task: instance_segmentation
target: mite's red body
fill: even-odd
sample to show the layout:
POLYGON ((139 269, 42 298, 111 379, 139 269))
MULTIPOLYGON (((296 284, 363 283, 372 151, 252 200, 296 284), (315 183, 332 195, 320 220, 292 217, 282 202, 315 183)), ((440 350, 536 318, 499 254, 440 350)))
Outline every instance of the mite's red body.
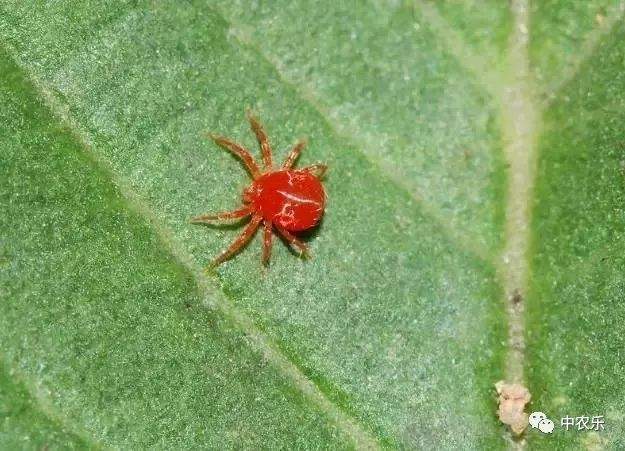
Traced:
POLYGON ((280 170, 265 174, 253 182, 251 186, 245 190, 243 198, 245 202, 249 203, 254 211, 261 215, 265 221, 269 221, 289 231, 298 232, 314 227, 319 221, 324 212, 325 204, 325 192, 319 179, 309 172, 304 170, 280 170))
POLYGON ((320 180, 327 168, 325 165, 317 164, 299 169, 291 169, 306 143, 301 141, 296 144, 289 154, 283 165, 278 169, 273 168, 271 148, 263 128, 255 118, 248 114, 251 126, 259 142, 262 152, 264 167, 262 171, 248 150, 227 138, 216 136, 211 136, 217 144, 239 157, 252 176, 253 182, 244 190, 243 197, 244 206, 236 210, 215 214, 205 214, 192 219, 192 223, 210 223, 216 220, 236 219, 251 216, 251 220, 236 240, 213 261, 214 267, 232 256, 248 242, 262 222, 264 227, 263 254, 262 259, 265 264, 269 261, 274 230, 302 254, 308 255, 308 247, 291 233, 307 230, 319 223, 325 209, 326 195, 320 180))

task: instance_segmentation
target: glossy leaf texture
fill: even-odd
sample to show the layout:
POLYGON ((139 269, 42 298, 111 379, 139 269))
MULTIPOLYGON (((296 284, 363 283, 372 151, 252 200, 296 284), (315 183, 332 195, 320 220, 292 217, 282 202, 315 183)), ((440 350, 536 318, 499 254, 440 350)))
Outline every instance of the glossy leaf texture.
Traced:
MULTIPOLYGON (((503 253, 508 243, 506 207, 510 201, 509 121, 503 113, 515 55, 509 48, 519 26, 507 1, 398 2, 80 1, 0 1, 0 307, 0 447, 5 448, 345 448, 506 449, 513 439, 497 417, 493 384, 504 377, 509 352, 503 253), (260 267, 260 235, 238 256, 208 275, 201 269, 239 233, 240 227, 210 228, 189 224, 191 216, 236 208, 249 178, 239 163, 206 138, 206 131, 227 135, 259 153, 243 113, 250 106, 265 124, 278 162, 303 135, 309 143, 298 164, 327 163, 327 212, 321 225, 306 237, 314 258, 303 262, 277 241, 269 269, 260 267)), ((524 379, 533 396, 529 409, 545 411, 555 421, 564 416, 605 415, 605 431, 527 431, 521 443, 530 447, 623 446, 625 275, 623 244, 625 169, 625 30, 622 4, 608 1, 524 3, 529 10, 526 46, 531 88, 525 101, 538 112, 533 137, 536 162, 526 201, 531 207, 524 320, 524 379)))

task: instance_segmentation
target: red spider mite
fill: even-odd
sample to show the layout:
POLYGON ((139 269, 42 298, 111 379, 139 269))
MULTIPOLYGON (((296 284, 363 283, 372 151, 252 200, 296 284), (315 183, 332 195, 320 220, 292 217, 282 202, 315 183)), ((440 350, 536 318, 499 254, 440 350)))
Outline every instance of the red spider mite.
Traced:
POLYGON ((216 144, 238 157, 251 175, 253 182, 242 192, 243 206, 235 210, 212 214, 204 214, 191 219, 192 224, 209 224, 214 221, 240 219, 251 215, 251 219, 243 231, 228 248, 215 258, 209 268, 215 267, 233 256, 250 240, 262 222, 264 231, 262 261, 264 265, 268 264, 271 252, 273 233, 278 232, 300 255, 309 256, 309 248, 292 233, 307 230, 317 225, 324 212, 326 199, 326 195, 320 180, 327 170, 327 165, 315 164, 299 169, 292 169, 293 165, 305 146, 305 141, 301 140, 295 144, 280 168, 275 169, 272 160, 272 150, 262 124, 248 111, 247 116, 251 127, 259 143, 262 152, 263 166, 262 170, 248 150, 227 138, 209 134, 216 144))

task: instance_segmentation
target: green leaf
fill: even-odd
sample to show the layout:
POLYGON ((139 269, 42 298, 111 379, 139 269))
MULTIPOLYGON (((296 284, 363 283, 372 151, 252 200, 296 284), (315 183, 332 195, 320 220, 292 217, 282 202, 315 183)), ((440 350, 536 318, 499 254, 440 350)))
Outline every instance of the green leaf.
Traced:
POLYGON ((536 396, 536 404, 553 413, 554 417, 605 415, 605 432, 559 434, 563 447, 597 445, 611 450, 625 447, 625 362, 623 358, 625 313, 625 232, 625 74, 622 69, 625 58, 625 27, 620 20, 581 66, 579 72, 561 91, 545 113, 537 178, 532 266, 533 280, 530 299, 528 344, 532 357, 528 365, 530 383, 536 396))
POLYGON ((625 164, 625 97, 623 4, 614 1, 568 2, 382 2, 226 1, 84 2, 7 1, 0 3, 0 303, 0 447, 5 448, 198 448, 351 448, 355 447, 501 449, 512 443, 549 448, 625 446, 623 335, 625 277, 623 251, 625 164), (257 149, 243 113, 248 106, 255 110, 267 128, 278 162, 298 138, 307 135, 309 143, 298 164, 324 161, 331 167, 324 183, 330 199, 322 225, 306 237, 314 258, 303 262, 277 242, 268 271, 260 266, 260 237, 211 275, 201 269, 240 232, 240 228, 202 228, 188 223, 190 216, 236 208, 249 178, 237 162, 204 137, 211 130, 257 149), (519 440, 498 420, 495 381, 523 382, 533 395, 526 411, 541 410, 557 423, 553 436, 530 428, 519 440), (558 420, 564 416, 605 415, 606 431, 563 431, 558 420))

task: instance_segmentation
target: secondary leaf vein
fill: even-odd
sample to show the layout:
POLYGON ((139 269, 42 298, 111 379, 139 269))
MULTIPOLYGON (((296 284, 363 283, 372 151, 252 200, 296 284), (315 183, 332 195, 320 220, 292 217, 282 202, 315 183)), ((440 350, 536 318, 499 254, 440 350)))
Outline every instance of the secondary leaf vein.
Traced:
POLYGON ((576 76, 583 65, 595 52, 603 37, 610 33, 617 23, 621 21, 625 15, 625 0, 622 0, 608 11, 603 22, 598 27, 588 34, 580 49, 566 66, 566 68, 557 81, 550 86, 546 86, 542 95, 545 100, 542 103, 543 110, 547 109, 555 99, 562 95, 564 87, 568 85, 576 76))

